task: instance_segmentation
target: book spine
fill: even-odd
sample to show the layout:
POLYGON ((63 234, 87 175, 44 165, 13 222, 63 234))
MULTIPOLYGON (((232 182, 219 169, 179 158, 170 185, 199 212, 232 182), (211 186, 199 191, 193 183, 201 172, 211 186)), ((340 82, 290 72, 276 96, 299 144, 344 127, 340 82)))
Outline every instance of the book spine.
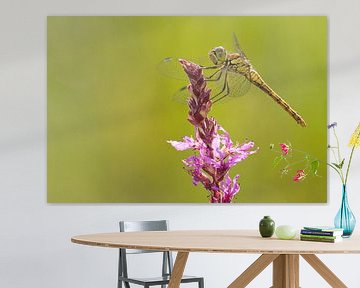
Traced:
POLYGON ((318 238, 301 237, 301 239, 300 237, 301 241, 307 241, 320 242, 335 243, 336 240, 334 239, 318 238))
POLYGON ((306 238, 322 239, 334 239, 341 238, 341 236, 338 237, 334 236, 330 236, 314 235, 308 235, 300 234, 301 237, 306 238))
POLYGON ((306 235, 310 235, 327 236, 334 236, 334 232, 328 231, 320 231, 310 230, 306 230, 302 229, 301 232, 301 234, 306 235))

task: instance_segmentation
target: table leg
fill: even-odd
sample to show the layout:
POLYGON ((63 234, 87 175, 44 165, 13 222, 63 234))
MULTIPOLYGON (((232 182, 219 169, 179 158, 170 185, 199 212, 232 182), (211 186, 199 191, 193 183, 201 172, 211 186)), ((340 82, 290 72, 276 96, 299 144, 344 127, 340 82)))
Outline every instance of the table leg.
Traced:
POLYGON ((273 265, 273 284, 272 288, 299 288, 299 255, 287 254, 282 254, 274 260, 273 265))
POLYGON ((178 252, 176 258, 173 269, 168 287, 169 288, 179 288, 187 260, 188 258, 189 252, 178 252))
POLYGON ((316 255, 312 254, 302 254, 301 256, 316 270, 331 287, 340 288, 346 288, 347 286, 329 269, 316 255))
MULTIPOLYGON (((273 286, 270 288, 299 288, 299 255, 295 254, 283 254, 279 255, 275 254, 263 254, 253 263, 234 281, 227 288, 244 288, 272 262, 273 262, 273 286)), ((348 288, 315 254, 300 254, 327 282, 332 288, 348 288)))
POLYGON ((239 277, 228 286, 228 288, 244 288, 271 263, 280 255, 277 254, 263 254, 244 271, 239 277))

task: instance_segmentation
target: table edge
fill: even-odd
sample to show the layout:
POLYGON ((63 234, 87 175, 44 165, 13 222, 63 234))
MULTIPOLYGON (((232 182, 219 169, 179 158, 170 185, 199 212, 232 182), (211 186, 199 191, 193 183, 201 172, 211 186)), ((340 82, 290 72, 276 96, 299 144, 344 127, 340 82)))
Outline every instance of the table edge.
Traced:
MULTIPOLYGON (((76 238, 82 235, 71 237, 71 242, 75 244, 97 247, 105 248, 128 249, 148 250, 155 251, 187 252, 196 253, 216 253, 249 254, 291 254, 295 255, 310 254, 360 254, 360 250, 350 251, 339 251, 319 250, 315 251, 307 250, 290 250, 292 249, 284 250, 276 250, 272 251, 259 249, 244 249, 240 250, 236 249, 215 249, 195 248, 189 249, 177 247, 144 245, 122 244, 107 243, 87 240, 81 240, 76 238)), ((332 243, 324 243, 330 245, 337 245, 332 243)))

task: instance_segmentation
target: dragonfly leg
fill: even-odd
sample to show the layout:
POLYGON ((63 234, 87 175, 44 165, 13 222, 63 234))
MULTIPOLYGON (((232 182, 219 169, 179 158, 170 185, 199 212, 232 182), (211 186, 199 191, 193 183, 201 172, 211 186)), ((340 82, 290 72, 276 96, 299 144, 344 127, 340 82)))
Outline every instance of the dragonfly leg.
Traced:
POLYGON ((227 96, 229 93, 228 94, 229 88, 227 80, 227 72, 228 74, 227 69, 225 72, 224 83, 223 87, 220 92, 213 96, 211 98, 212 102, 215 99, 214 103, 227 96), (224 93, 225 89, 226 90, 228 91, 218 99, 216 99, 217 97, 223 93, 224 93))
POLYGON ((211 69, 215 69, 221 67, 222 65, 208 66, 201 66, 200 64, 200 68, 204 70, 211 69))
POLYGON ((219 98, 212 102, 215 103, 219 101, 224 98, 230 94, 230 89, 229 84, 230 83, 226 82, 226 93, 219 98))
POLYGON ((223 70, 222 72, 222 69, 217 70, 215 73, 214 73, 208 77, 206 77, 206 81, 217 81, 221 78, 223 70), (213 77, 218 73, 220 72, 220 74, 214 79, 211 78, 213 77))

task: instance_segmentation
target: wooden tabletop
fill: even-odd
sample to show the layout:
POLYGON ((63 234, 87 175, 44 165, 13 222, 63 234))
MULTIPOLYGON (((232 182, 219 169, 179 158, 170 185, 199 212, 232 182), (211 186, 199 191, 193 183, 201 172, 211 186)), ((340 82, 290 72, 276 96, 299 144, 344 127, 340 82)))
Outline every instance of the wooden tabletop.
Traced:
POLYGON ((75 236, 70 240, 75 243, 94 246, 105 247, 135 249, 170 251, 195 252, 233 253, 270 254, 317 254, 321 253, 325 254, 360 253, 360 239, 359 235, 355 235, 338 243, 326 243, 301 241, 297 238, 292 240, 280 240, 275 237, 269 238, 262 238, 257 230, 193 230, 191 231, 142 232, 131 232, 103 233, 75 236))

